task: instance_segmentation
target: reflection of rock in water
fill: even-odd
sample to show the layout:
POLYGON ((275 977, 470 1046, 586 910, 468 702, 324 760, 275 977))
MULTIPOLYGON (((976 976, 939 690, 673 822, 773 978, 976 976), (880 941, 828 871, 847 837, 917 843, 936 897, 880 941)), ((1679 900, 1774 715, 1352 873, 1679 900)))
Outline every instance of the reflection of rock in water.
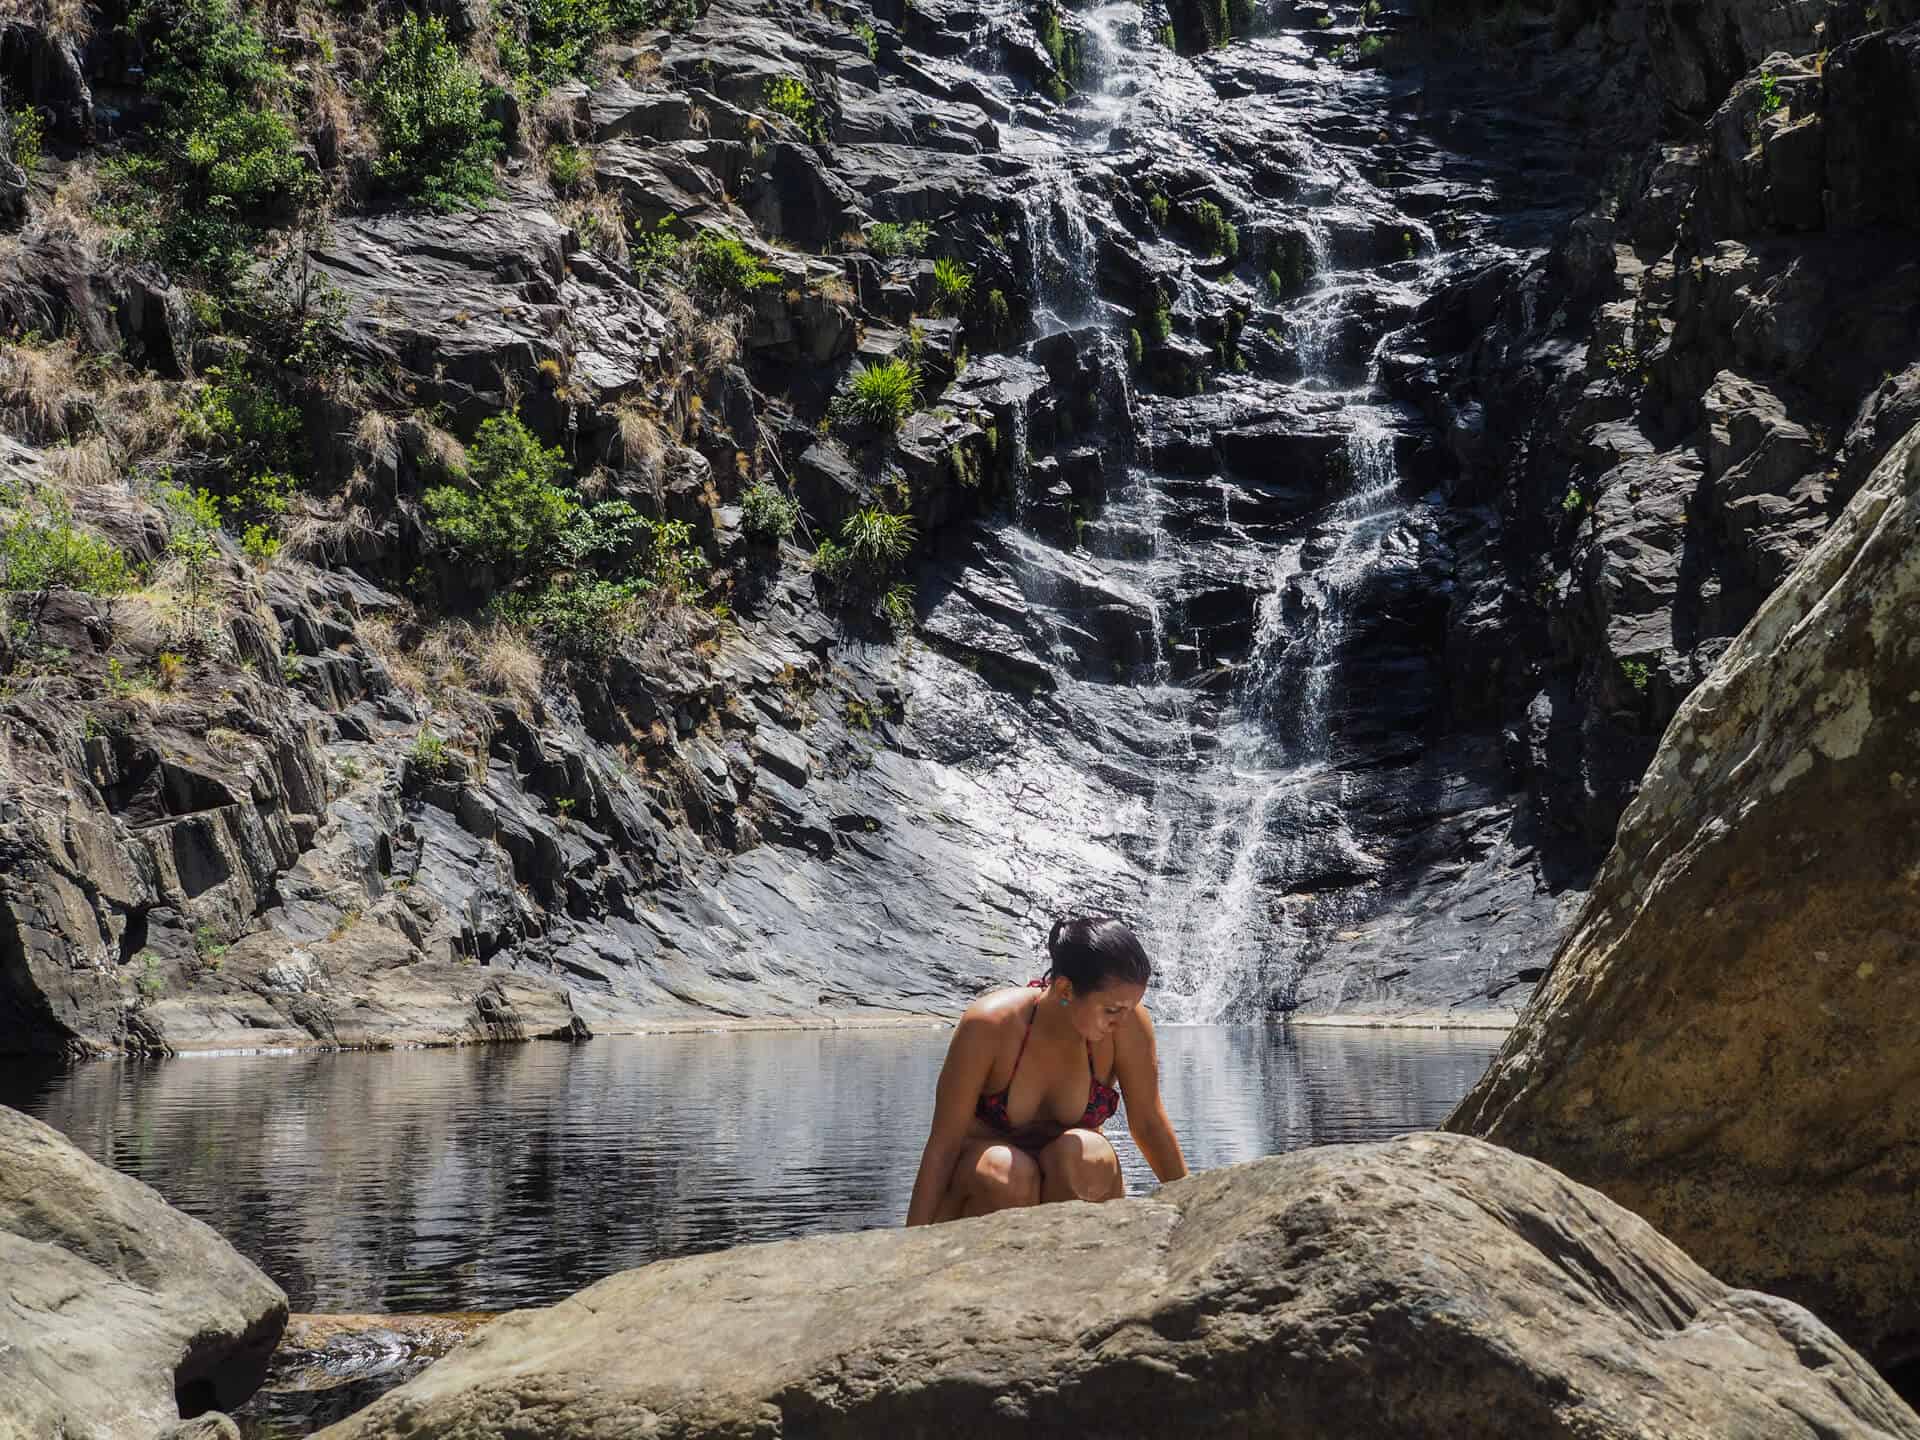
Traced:
POLYGON ((433 1315, 292 1315, 262 1388, 235 1416, 249 1440, 276 1440, 351 1416, 384 1392, 408 1380, 500 1316, 491 1313, 465 1312, 433 1315))

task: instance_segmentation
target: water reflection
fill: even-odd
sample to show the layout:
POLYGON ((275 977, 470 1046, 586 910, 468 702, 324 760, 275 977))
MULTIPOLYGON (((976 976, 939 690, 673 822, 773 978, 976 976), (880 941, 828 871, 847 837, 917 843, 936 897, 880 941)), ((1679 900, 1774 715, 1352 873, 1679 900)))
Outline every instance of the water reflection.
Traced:
MULTIPOLYGON (((0 1099, 47 1120, 92 1154, 155 1185, 173 1203, 210 1223, 286 1288, 295 1310, 404 1312, 502 1308, 552 1302, 605 1275, 653 1260, 763 1239, 898 1224, 908 1198, 948 1031, 918 1030, 605 1038, 580 1046, 537 1044, 429 1051, 95 1063, 69 1073, 0 1070, 0 1099)), ((1499 1034, 1189 1027, 1161 1031, 1167 1105, 1196 1170, 1317 1143, 1378 1137, 1435 1124, 1492 1059, 1499 1034)), ((1134 1194, 1153 1187, 1153 1179, 1117 1121, 1110 1126, 1134 1194)))

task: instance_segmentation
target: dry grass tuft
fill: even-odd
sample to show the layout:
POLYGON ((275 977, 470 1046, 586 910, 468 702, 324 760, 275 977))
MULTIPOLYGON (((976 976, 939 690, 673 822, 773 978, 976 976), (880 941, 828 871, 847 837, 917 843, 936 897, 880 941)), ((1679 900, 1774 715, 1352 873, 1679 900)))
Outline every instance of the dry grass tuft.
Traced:
POLYGON ((112 443, 105 435, 94 434, 69 445, 56 447, 44 452, 46 470, 57 486, 71 496, 100 489, 112 483, 120 474, 112 443))
POLYGON ((666 451, 666 437, 656 422, 632 404, 622 404, 614 412, 618 426, 623 460, 627 467, 652 475, 658 472, 666 451))
POLYGON ((450 473, 464 470, 467 462, 466 448, 455 436, 420 417, 416 417, 419 452, 432 465, 450 473))
POLYGON ((363 412, 355 428, 353 438, 356 447, 365 458, 373 459, 394 446, 399 427, 393 417, 375 408, 370 408, 363 412))
POLYGON ((627 264, 630 258, 625 219, 616 196, 608 193, 599 192, 566 202, 559 208, 558 217, 575 231, 582 245, 602 259, 621 265, 627 264))
POLYGON ((70 41, 77 47, 90 38, 93 30, 93 7, 84 0, 15 0, 9 9, 18 7, 19 13, 13 17, 52 33, 55 37, 70 41))
POLYGON ((738 355, 740 342, 737 322, 715 319, 709 319, 702 322, 692 334, 692 346, 696 362, 704 372, 710 373, 730 365, 738 355))
POLYGON ((519 701, 530 702, 538 695, 543 672, 543 660, 523 634, 507 626, 495 625, 481 637, 476 669, 483 684, 492 692, 510 696, 519 701))
POLYGON ((0 344, 0 410, 16 433, 41 442, 67 439, 72 433, 72 411, 83 396, 78 372, 79 354, 77 342, 69 338, 46 345, 0 344))

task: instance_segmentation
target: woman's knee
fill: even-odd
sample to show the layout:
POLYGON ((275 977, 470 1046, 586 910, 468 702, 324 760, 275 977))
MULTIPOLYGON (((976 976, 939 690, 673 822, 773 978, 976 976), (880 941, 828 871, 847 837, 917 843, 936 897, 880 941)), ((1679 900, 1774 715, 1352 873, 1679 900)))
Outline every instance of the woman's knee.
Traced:
POLYGON ((1033 1157, 1009 1145, 991 1145, 982 1149, 968 1171, 966 1178, 971 1203, 968 1210, 972 1213, 1039 1204, 1043 1177, 1033 1157))
POLYGON ((1043 1180, 1044 1198, 1052 1200, 1075 1199, 1101 1201, 1119 1197, 1124 1190, 1118 1158, 1111 1144, 1098 1131, 1074 1129, 1066 1132, 1044 1149, 1039 1157, 1043 1180))

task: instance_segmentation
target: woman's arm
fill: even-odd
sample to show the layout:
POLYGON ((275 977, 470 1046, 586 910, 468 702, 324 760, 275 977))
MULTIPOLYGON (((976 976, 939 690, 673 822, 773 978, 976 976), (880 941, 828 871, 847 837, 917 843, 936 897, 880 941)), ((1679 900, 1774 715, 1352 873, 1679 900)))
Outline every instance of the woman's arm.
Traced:
POLYGON ((1144 1005, 1135 1007, 1133 1021, 1116 1035, 1115 1076, 1123 1095, 1129 1132, 1154 1173, 1163 1183, 1184 1177, 1189 1171, 1165 1109, 1160 1091, 1156 1040, 1150 1017, 1144 1005))
POLYGON ((996 1022, 970 1008, 956 1027, 937 1086, 934 1114, 913 1190, 905 1225, 912 1226, 930 1223, 951 1180, 956 1161, 965 1144, 975 1108, 991 1069, 999 1033, 996 1022))

